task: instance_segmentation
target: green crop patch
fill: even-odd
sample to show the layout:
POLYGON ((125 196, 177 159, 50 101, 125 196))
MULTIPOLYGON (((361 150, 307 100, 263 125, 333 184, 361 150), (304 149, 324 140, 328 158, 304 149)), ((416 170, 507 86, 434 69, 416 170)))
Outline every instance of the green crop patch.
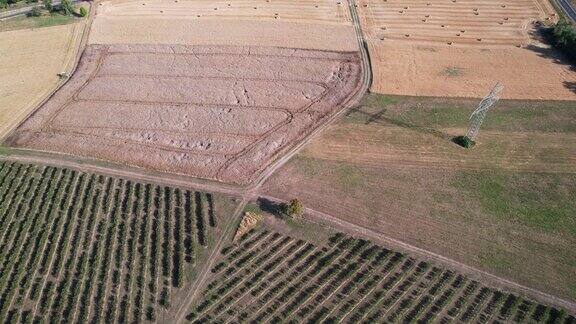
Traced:
POLYGON ((487 215, 491 215, 499 220, 512 220, 542 231, 552 231, 568 236, 576 237, 576 192, 572 189, 576 181, 576 176, 572 174, 544 173, 524 173, 489 171, 463 171, 455 177, 454 186, 467 192, 471 199, 477 199, 487 215))
POLYGON ((73 16, 69 15, 65 15, 58 13, 50 13, 39 17, 30 17, 24 16, 12 18, 4 21, 0 21, 0 32, 7 31, 23 29, 38 28, 48 27, 69 24, 79 20, 73 16))

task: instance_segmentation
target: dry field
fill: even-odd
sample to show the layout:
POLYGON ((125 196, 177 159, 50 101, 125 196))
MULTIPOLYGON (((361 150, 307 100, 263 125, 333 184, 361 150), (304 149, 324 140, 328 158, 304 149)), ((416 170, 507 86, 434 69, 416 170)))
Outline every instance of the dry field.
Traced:
POLYGON ((178 1, 105 1, 99 6, 90 39, 91 44, 121 44, 125 43, 146 44, 229 45, 240 45, 271 46, 327 50, 352 51, 357 50, 357 44, 345 2, 332 0, 314 1, 309 0, 293 1, 286 0, 278 1, 241 1, 237 0, 223 1, 199 1, 182 0, 178 1))
POLYGON ((349 53, 258 47, 230 47, 135 45, 92 45, 86 49, 76 73, 64 87, 12 134, 6 143, 10 146, 58 152, 169 172, 235 183, 247 183, 280 154, 306 135, 317 125, 334 113, 358 91, 360 72, 359 58, 356 53, 349 53))
POLYGON ((335 0, 231 0, 227 1, 197 0, 184 0, 172 1, 150 0, 141 1, 127 0, 121 1, 105 1, 99 6, 98 14, 109 17, 154 17, 158 18, 166 16, 171 17, 192 17, 209 19, 252 20, 289 21, 318 24, 342 24, 350 21, 347 5, 345 1, 335 0))
POLYGON ((84 23, 80 23, 36 29, 27 29, 3 32, 0 33, 0 57, 3 57, 0 61, 0 138, 4 137, 7 133, 19 124, 33 108, 41 102, 59 83, 58 72, 69 71, 72 67, 78 48, 84 23))
POLYGON ((369 46, 374 74, 372 91, 380 93, 423 96, 467 97, 482 97, 497 80, 506 85, 502 97, 510 99, 520 99, 575 100, 576 96, 571 85, 576 79, 574 72, 563 56, 537 40, 534 20, 551 21, 557 19, 548 1, 542 0, 475 1, 449 0, 434 1, 420 0, 360 0, 358 9, 369 46))
POLYGON ((576 256, 572 247, 576 244, 576 224, 573 216, 576 211, 574 186, 576 182, 576 129, 573 124, 576 107, 572 102, 552 102, 502 101, 488 117, 480 134, 479 143, 473 150, 465 150, 450 141, 452 136, 464 134, 469 112, 476 101, 458 99, 387 97, 371 95, 361 108, 317 138, 265 184, 264 194, 284 199, 300 198, 311 208, 365 227, 391 237, 521 283, 572 300, 576 300, 576 256))

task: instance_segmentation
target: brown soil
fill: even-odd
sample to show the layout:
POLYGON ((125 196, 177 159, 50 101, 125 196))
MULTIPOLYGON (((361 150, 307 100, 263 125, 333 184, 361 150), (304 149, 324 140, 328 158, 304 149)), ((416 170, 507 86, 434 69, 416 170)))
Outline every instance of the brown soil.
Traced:
POLYGON ((359 59, 356 53, 327 52, 278 48, 138 45, 92 45, 87 48, 77 71, 68 84, 64 87, 11 135, 6 143, 10 146, 53 151, 167 172, 182 174, 228 182, 246 184, 282 152, 292 146, 326 118, 337 112, 343 103, 357 91, 360 75, 359 59))

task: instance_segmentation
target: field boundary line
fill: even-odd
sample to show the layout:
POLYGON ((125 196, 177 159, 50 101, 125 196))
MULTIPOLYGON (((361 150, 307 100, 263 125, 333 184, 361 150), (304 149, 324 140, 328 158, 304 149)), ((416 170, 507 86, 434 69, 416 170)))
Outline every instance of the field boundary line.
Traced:
POLYGON ((214 192, 238 197, 244 193, 244 189, 238 186, 232 184, 222 183, 207 179, 202 179, 175 173, 164 173, 131 167, 124 167, 98 160, 92 160, 85 158, 43 151, 26 150, 6 148, 2 148, 2 152, 0 152, 0 160, 13 161, 11 162, 38 164, 72 169, 83 172, 89 172, 130 180, 157 185, 166 185, 195 191, 214 192))
POLYGON ((212 251, 204 263, 204 267, 199 270, 199 274, 188 293, 183 299, 183 301, 175 315, 175 323, 182 323, 187 310, 189 309, 201 288, 205 286, 207 279, 215 262, 220 253, 221 248, 224 242, 230 236, 230 232, 235 228, 236 221, 241 216, 245 206, 249 201, 251 197, 250 195, 244 195, 234 211, 225 227, 221 233, 218 240, 212 249, 212 251))
POLYGON ((314 138, 318 135, 335 120, 344 115, 348 110, 357 105, 368 90, 372 79, 372 73, 369 56, 360 25, 360 23, 356 9, 354 0, 348 0, 349 13, 351 17, 355 29, 362 70, 362 74, 361 79, 356 91, 353 95, 346 99, 340 110, 327 116, 325 121, 319 125, 300 141, 286 151, 284 155, 279 157, 253 178, 254 180, 248 186, 247 191, 254 191, 260 187, 272 174, 282 166, 314 138))
MULTIPOLYGON (((463 263, 428 250, 423 249, 376 231, 349 222, 330 215, 307 207, 306 209, 307 217, 304 219, 313 223, 321 223, 338 228, 342 228, 351 233, 355 233, 374 240, 377 242, 383 242, 397 249, 411 253, 424 259, 432 260, 444 265, 449 269, 455 269, 464 273, 475 279, 486 280, 493 284, 501 286, 507 290, 540 299, 543 303, 562 307, 572 312, 576 312, 576 303, 541 291, 515 282, 463 263)), ((260 197, 264 198, 277 202, 283 202, 284 200, 271 196, 261 195, 260 197)))

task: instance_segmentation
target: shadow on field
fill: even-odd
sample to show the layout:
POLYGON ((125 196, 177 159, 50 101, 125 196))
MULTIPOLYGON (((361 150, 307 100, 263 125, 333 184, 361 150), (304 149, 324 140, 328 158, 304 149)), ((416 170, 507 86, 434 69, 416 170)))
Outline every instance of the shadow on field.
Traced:
POLYGON ((569 66, 571 71, 576 71, 576 67, 570 59, 559 50, 553 47, 544 47, 532 45, 525 46, 525 48, 536 53, 537 55, 541 57, 549 60, 556 64, 562 65, 569 66))
POLYGON ((268 199, 267 198, 259 197, 257 200, 260 209, 265 212, 269 213, 275 216, 276 217, 281 218, 282 214, 282 204, 280 203, 275 202, 268 199))
POLYGON ((564 83, 563 83, 566 88, 575 93, 576 93, 576 82, 564 81, 564 83))

